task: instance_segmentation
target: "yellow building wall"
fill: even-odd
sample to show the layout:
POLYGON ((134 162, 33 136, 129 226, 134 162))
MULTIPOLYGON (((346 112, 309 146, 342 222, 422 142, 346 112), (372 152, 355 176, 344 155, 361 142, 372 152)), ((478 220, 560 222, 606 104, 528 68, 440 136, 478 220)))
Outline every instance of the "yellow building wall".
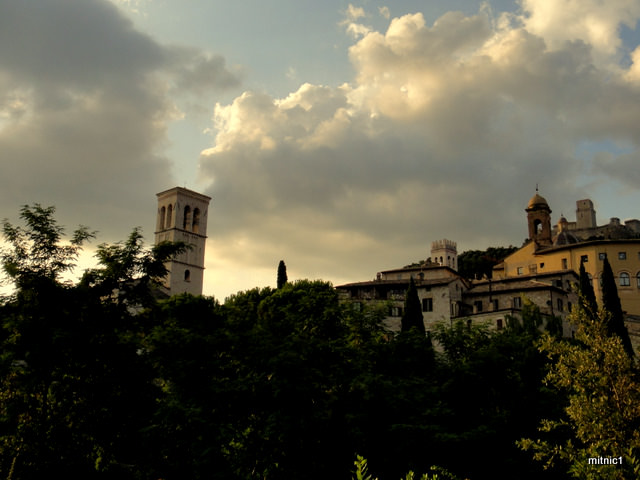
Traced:
POLYGON ((600 258, 600 254, 606 253, 614 274, 623 310, 632 315, 640 315, 640 242, 606 242, 572 246, 567 248, 555 249, 541 253, 535 253, 535 244, 531 242, 509 256, 504 261, 504 277, 512 277, 534 273, 547 273, 560 270, 569 269, 579 273, 581 258, 586 255, 585 270, 594 278, 593 285, 597 300, 601 300, 600 278, 601 278, 603 262, 600 258), (629 286, 620 285, 621 273, 627 273, 629 277, 629 286), (626 253, 626 259, 618 258, 621 252, 626 253))

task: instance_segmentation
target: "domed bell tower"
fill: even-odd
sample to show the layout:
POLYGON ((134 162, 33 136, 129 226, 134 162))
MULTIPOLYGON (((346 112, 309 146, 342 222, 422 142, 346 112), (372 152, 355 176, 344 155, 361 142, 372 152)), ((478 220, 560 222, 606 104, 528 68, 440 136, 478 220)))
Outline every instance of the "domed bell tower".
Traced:
POLYGON ((538 192, 536 187, 536 194, 530 200, 526 209, 527 215, 529 235, 529 239, 535 242, 537 246, 543 247, 552 245, 551 220, 551 210, 546 200, 538 192))

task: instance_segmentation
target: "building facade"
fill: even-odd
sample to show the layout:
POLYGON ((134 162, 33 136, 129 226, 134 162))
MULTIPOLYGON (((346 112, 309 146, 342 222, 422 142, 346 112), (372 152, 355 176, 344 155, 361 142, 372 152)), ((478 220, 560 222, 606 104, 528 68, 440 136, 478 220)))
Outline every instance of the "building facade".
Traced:
POLYGON ((184 242, 189 248, 172 261, 167 264, 168 274, 164 282, 168 294, 187 293, 198 295, 202 295, 204 272, 204 263, 207 232, 208 209, 211 198, 205 195, 180 187, 175 187, 157 194, 158 205, 155 238, 156 245, 164 241, 179 242, 184 242))
POLYGON ((640 317, 640 221, 631 219, 623 223, 617 218, 612 218, 608 224, 598 226, 596 222, 596 213, 590 199, 577 201, 576 222, 569 222, 562 215, 555 226, 551 228, 551 211, 546 200, 536 192, 526 209, 529 226, 529 238, 521 248, 505 258, 503 263, 494 269, 494 278, 508 279, 521 277, 527 275, 540 275, 569 270, 578 272, 582 261, 592 282, 597 299, 601 299, 601 281, 604 257, 608 259, 614 273, 623 310, 629 315, 640 317))
POLYGON ((571 335, 571 327, 567 321, 571 306, 578 300, 573 287, 578 280, 577 274, 570 269, 541 275, 534 274, 515 278, 492 280, 472 281, 463 277, 452 267, 440 264, 442 252, 442 263, 458 264, 455 243, 449 240, 442 240, 432 243, 432 257, 422 264, 379 272, 374 280, 337 286, 343 300, 352 302, 357 309, 367 305, 385 308, 387 313, 385 324, 392 331, 400 330, 406 292, 411 278, 414 280, 422 308, 423 322, 427 331, 432 330, 437 323, 448 323, 461 319, 469 324, 476 323, 487 324, 490 328, 499 330, 505 327, 509 317, 520 318, 526 298, 538 306, 545 321, 554 317, 561 318, 565 335, 571 335), (443 248, 449 249, 449 261, 443 248))

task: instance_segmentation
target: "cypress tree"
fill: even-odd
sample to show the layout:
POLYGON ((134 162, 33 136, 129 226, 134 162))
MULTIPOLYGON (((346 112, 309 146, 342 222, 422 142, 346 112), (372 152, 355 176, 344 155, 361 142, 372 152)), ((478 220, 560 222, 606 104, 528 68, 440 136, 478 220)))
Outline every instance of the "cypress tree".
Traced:
POLYGON ((606 254, 603 262, 602 285, 602 306, 610 315, 607 326, 608 331, 610 335, 617 335, 621 338, 622 344, 626 352, 633 358, 634 352, 627 329, 624 323, 624 317, 613 273, 606 254))
POLYGON ((421 308, 416 286, 412 276, 410 280, 409 286, 406 292, 404 312, 401 321, 401 332, 408 332, 411 328, 415 328, 423 334, 425 334, 425 330, 421 308))
POLYGON ((278 267, 277 274, 277 289, 281 289, 286 283, 288 279, 287 276, 286 266, 283 260, 280 260, 278 267))
POLYGON ((581 261, 579 273, 580 291, 581 296, 580 300, 583 308, 591 318, 595 318, 597 316, 598 310, 596 299, 593 287, 584 266, 584 261, 581 261))

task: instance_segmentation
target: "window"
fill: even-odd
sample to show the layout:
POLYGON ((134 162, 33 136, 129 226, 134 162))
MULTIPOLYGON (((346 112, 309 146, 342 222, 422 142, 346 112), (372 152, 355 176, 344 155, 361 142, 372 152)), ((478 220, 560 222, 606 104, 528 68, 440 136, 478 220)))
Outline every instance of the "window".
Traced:
POLYGON ((606 257, 606 253, 601 252, 601 253, 598 254, 598 256, 599 260, 603 261, 606 257))
POLYGON ((164 206, 161 209, 160 214, 159 230, 164 230, 165 226, 165 218, 166 210, 164 206))
POLYGON ((542 269, 543 269, 545 264, 544 263, 543 261, 542 264, 541 262, 539 266, 541 270, 542 269))
POLYGON ((423 298, 422 301, 422 311, 425 312, 432 312, 433 310, 433 302, 432 298, 423 298))
POLYGON ((482 302, 483 301, 475 301, 474 304, 474 309, 476 313, 478 312, 482 312, 483 307, 482 302))
POLYGON ((627 256, 626 257, 626 252, 618 252, 618 259, 621 260, 626 260, 627 256))
POLYGON ((357 312, 360 312, 362 309, 362 303, 360 302, 353 302, 353 310, 357 312))
POLYGON ((563 301, 561 298, 558 298, 557 301, 557 310, 559 311, 563 311, 563 306, 564 308, 563 301))
POLYGON ((522 306, 522 301, 521 297, 513 297, 513 308, 521 308, 522 306))
POLYGON ((517 275, 522 275, 523 273, 523 267, 517 267, 517 275))
POLYGON ((198 233, 199 229, 200 217, 200 211, 198 208, 194 208, 193 213, 193 224, 192 230, 194 233, 198 233))
POLYGON ((184 281, 189 282, 190 282, 190 270, 186 269, 184 273, 184 281))
POLYGON ((183 223, 183 230, 190 230, 191 228, 191 210, 189 206, 185 206, 184 212, 183 223))
POLYGON ((491 303, 493 311, 497 311, 499 308, 499 300, 497 299, 492 299, 491 303))
POLYGON ((537 273, 537 265, 535 264, 530 264, 528 268, 530 274, 534 274, 537 273))
POLYGON ((582 255, 581 258, 581 262, 586 263, 588 263, 588 255, 582 255))
POLYGON ((567 259, 565 258, 563 258, 562 261, 562 269, 566 270, 568 267, 567 263, 567 259))
POLYGON ((638 272, 636 276, 636 279, 637 287, 640 288, 640 272, 638 272))
POLYGON ((534 230, 536 235, 539 235, 542 231, 542 221, 537 219, 534 222, 534 230))
POLYGON ((393 305, 390 309, 390 316, 395 317, 401 317, 402 315, 402 307, 394 306, 393 305))
POLYGON ((624 272, 621 272, 619 278, 619 285, 622 286, 630 286, 630 276, 628 273, 624 272))
POLYGON ((172 224, 172 214, 173 208, 171 204, 169 204, 167 208, 166 220, 166 224, 165 225, 167 229, 171 228, 172 224))
POLYGON ((593 276, 589 273, 587 273, 587 275, 590 285, 593 286, 593 276))
POLYGON ((502 330, 503 328, 503 321, 502 319, 498 319, 497 318, 496 323, 497 330, 502 330))

